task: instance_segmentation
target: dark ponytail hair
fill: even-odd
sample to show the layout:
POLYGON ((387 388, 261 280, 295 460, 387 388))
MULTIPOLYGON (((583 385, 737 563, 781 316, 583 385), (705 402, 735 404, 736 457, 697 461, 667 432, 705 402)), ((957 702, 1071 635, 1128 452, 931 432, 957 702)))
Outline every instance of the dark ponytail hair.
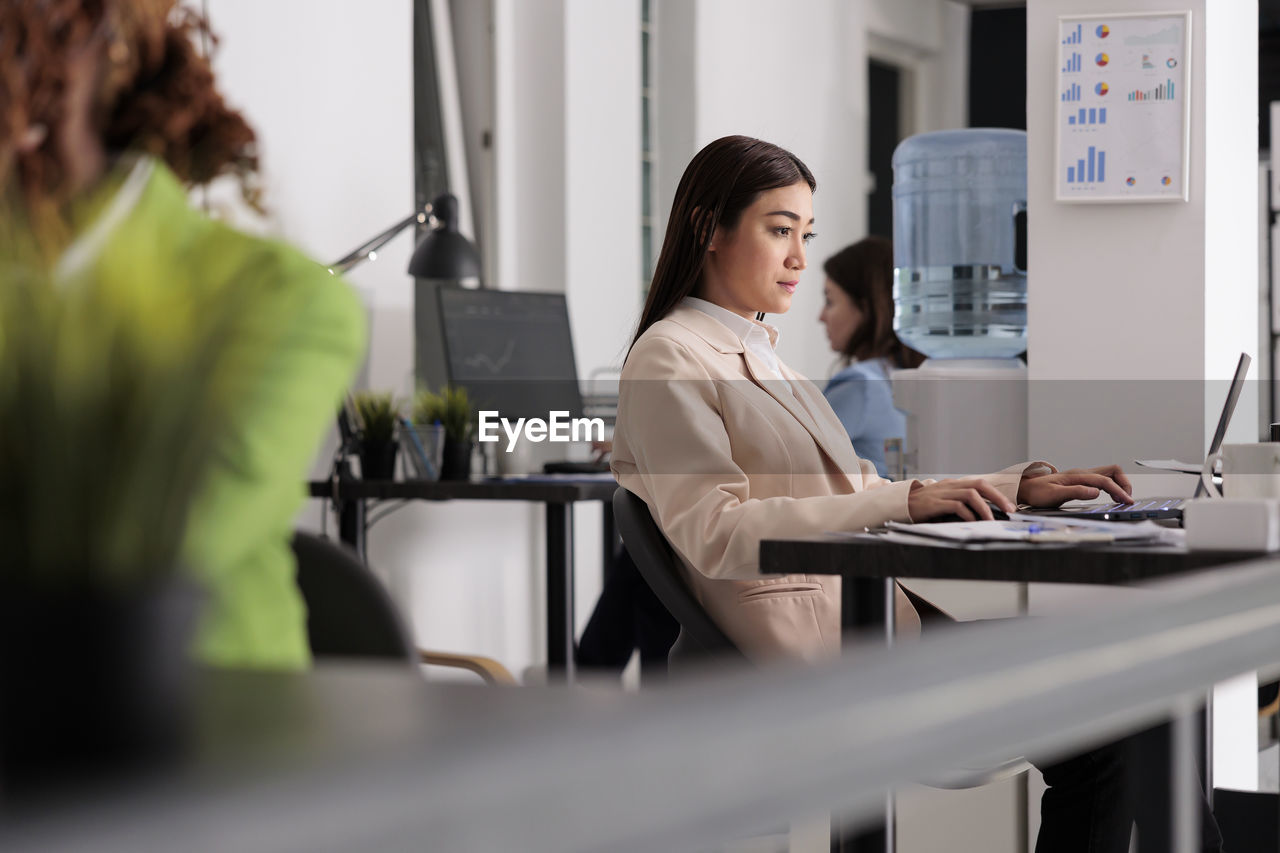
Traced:
POLYGON ((685 297, 692 294, 699 283, 710 238, 716 228, 733 229, 743 213, 762 192, 791 185, 802 180, 816 191, 816 182, 809 168, 793 154, 773 144, 745 136, 726 136, 711 142, 696 154, 684 172, 676 191, 663 243, 645 305, 632 344, 651 326, 664 317, 685 297))
POLYGON ((823 266, 826 276, 850 297, 863 316, 863 321, 851 336, 842 353, 846 360, 861 360, 887 357, 897 368, 914 368, 924 361, 925 357, 899 340, 893 328, 894 309, 892 292, 893 254, 891 242, 883 237, 869 236, 843 249, 826 260, 823 266))

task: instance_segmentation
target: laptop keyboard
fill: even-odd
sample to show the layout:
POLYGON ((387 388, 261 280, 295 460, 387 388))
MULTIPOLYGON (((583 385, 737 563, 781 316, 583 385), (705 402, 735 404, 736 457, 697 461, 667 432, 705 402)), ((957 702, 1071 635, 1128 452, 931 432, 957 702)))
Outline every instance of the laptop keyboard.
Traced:
POLYGON ((1185 499, 1181 498, 1165 498, 1163 499, 1142 500, 1131 503, 1115 503, 1090 509, 1090 514, 1107 513, 1105 514, 1124 513, 1136 518, 1141 517, 1157 518, 1171 510, 1176 510, 1180 508, 1185 499))

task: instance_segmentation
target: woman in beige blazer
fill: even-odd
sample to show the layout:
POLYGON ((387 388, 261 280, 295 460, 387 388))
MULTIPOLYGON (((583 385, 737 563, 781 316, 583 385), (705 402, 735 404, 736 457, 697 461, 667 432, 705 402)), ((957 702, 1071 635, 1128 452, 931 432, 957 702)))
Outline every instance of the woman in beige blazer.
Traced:
MULTIPOLYGON (((1046 462, 1020 463, 997 473, 970 479, 890 482, 877 476, 873 465, 855 456, 849 437, 819 390, 776 358, 777 330, 761 322, 765 313, 785 313, 806 263, 805 247, 812 235, 814 177, 798 158, 775 145, 744 137, 727 137, 711 143, 694 157, 679 184, 651 289, 622 376, 611 468, 620 484, 644 500, 681 560, 687 581, 715 621, 751 658, 818 658, 839 652, 839 578, 813 574, 759 575, 757 552, 763 538, 863 529, 890 521, 923 521, 951 514, 967 519, 992 518, 990 504, 1010 512, 1018 502, 1047 506, 1107 492, 1118 501, 1130 501, 1130 483, 1117 466, 1059 472, 1046 462)), ((1110 744, 1043 768, 1047 789, 1036 853, 1127 852, 1137 783, 1150 784, 1150 776, 1128 759, 1124 746, 1110 744)), ((897 625, 906 632, 919 630, 919 617, 899 588, 896 605, 897 625)), ((1206 804, 1202 805, 1205 851, 1220 850, 1221 841, 1206 804)))
MULTIPOLYGON (((1102 488, 1118 500, 1129 500, 1129 481, 1117 467, 1059 473, 1046 462, 1023 463, 984 477, 960 480, 890 482, 877 476, 873 465, 855 456, 848 435, 820 391, 776 357, 777 330, 755 318, 788 310, 802 270, 813 225, 813 176, 797 157, 769 143, 735 135, 712 142, 693 159, 680 182, 650 292, 623 373, 611 466, 619 483, 643 499, 680 558, 688 582, 716 622, 751 658, 816 658, 837 653, 840 644, 839 577, 806 574, 760 577, 757 554, 761 539, 876 527, 888 521, 922 521, 952 513, 966 519, 993 517, 988 503, 1012 512, 1017 501, 1048 507, 1073 498, 1094 498, 1102 488)), ((900 589, 895 613, 900 631, 918 632, 919 618, 900 589)))

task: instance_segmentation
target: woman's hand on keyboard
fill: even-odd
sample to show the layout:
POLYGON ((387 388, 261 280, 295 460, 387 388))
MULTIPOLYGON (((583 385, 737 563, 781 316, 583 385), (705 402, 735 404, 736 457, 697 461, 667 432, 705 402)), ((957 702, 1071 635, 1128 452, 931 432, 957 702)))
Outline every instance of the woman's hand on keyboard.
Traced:
POLYGON ((1024 474, 1019 484, 1018 497, 1019 503, 1036 507, 1056 507, 1069 500, 1091 500, 1097 497, 1104 491, 1119 503, 1132 503, 1132 484, 1118 464, 1093 468, 1024 474))
POLYGON ((933 482, 914 481, 908 497, 908 512, 913 522, 929 521, 944 516, 955 516, 964 521, 971 521, 979 519, 993 520, 992 505, 1006 512, 1014 512, 1017 508, 994 486, 982 479, 971 478, 967 479, 946 479, 933 482))

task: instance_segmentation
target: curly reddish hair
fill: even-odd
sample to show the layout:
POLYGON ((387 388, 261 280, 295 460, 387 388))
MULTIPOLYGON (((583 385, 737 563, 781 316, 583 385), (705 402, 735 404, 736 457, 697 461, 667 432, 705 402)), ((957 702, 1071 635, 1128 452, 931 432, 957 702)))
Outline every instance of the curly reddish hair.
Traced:
POLYGON ((255 134, 242 116, 227 106, 216 87, 209 61, 196 47, 197 36, 211 36, 204 18, 170 0, 4 0, 0 5, 0 192, 18 192, 29 211, 67 201, 72 191, 58 136, 67 116, 67 92, 72 62, 93 51, 98 64, 90 121, 107 154, 146 153, 163 160, 186 184, 204 184, 225 173, 237 176, 246 200, 257 206, 255 134))

